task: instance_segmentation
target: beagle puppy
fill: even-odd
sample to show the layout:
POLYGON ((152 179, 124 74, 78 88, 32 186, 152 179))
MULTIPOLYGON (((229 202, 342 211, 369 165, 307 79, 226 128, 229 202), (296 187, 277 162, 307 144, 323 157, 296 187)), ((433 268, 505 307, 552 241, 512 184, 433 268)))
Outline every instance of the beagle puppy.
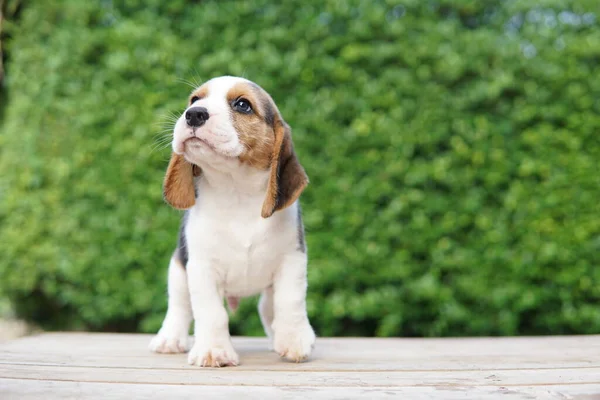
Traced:
POLYGON ((161 328, 150 344, 150 350, 160 353, 175 353, 189 351, 188 336, 190 321, 194 320, 194 343, 188 355, 188 362, 195 366, 214 367, 239 365, 239 358, 232 345, 228 325, 228 314, 224 304, 225 297, 231 309, 235 309, 240 298, 261 293, 258 309, 263 326, 273 349, 281 356, 296 362, 305 360, 310 354, 316 338, 306 313, 307 269, 307 253, 300 207, 298 198, 308 183, 308 178, 294 151, 290 129, 269 94, 255 83, 239 77, 223 76, 208 81, 191 93, 187 107, 174 126, 171 157, 163 184, 165 200, 175 208, 185 210, 177 247, 170 261, 168 276, 168 309, 161 328))

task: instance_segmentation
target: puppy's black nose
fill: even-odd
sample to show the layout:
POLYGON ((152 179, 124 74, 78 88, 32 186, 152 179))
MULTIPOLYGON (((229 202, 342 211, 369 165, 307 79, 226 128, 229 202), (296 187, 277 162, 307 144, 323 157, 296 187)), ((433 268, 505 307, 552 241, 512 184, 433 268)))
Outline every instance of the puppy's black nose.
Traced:
POLYGON ((192 127, 199 127, 203 125, 209 118, 209 113, 205 107, 192 107, 186 111, 185 115, 186 119, 188 125, 192 127))

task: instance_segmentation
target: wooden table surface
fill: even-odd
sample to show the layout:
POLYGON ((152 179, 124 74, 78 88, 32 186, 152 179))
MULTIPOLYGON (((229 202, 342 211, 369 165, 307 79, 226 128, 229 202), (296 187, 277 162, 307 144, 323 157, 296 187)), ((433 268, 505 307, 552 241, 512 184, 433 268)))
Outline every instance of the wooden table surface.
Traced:
POLYGON ((319 338, 313 356, 308 362, 297 364, 284 361, 268 350, 266 338, 234 338, 234 345, 240 356, 241 366, 218 369, 206 369, 188 366, 185 354, 161 355, 151 353, 146 349, 151 335, 71 333, 48 333, 0 343, 0 399, 176 399, 180 398, 219 399, 395 399, 600 399, 600 336, 438 339, 383 339, 319 338))

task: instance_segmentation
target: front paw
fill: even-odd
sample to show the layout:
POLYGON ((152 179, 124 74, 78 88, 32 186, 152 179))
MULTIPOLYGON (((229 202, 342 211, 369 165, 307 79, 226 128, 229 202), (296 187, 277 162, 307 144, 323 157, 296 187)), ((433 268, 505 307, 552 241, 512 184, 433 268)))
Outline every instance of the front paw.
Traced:
POLYGON ((218 345, 208 346, 201 343, 196 343, 192 348, 188 356, 188 364, 203 367, 214 367, 237 366, 239 363, 239 358, 237 354, 230 343, 221 343, 218 345))
POLYGON ((306 360, 310 355, 316 339, 315 334, 308 321, 300 325, 292 325, 288 327, 275 327, 274 344, 274 350, 282 357, 284 357, 291 361, 298 362, 306 360))
POLYGON ((151 341, 149 345, 150 350, 157 353, 183 353, 189 351, 189 340, 187 331, 179 334, 164 332, 161 330, 151 341))

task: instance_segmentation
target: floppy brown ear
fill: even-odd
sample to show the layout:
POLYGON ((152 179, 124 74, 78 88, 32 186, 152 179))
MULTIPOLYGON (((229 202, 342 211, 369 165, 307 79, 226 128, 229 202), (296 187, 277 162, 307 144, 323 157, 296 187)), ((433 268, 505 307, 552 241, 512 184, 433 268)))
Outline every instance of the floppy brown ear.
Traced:
POLYGON ((195 197, 194 176, 198 176, 202 173, 199 167, 190 163, 181 155, 172 153, 163 184, 163 192, 165 200, 173 207, 177 209, 187 209, 191 207, 195 204, 195 197))
POLYGON ((279 117, 275 123, 275 142, 267 191, 261 214, 263 218, 268 218, 276 211, 286 208, 295 202, 309 182, 308 178, 294 151, 291 135, 291 131, 288 125, 279 117))

